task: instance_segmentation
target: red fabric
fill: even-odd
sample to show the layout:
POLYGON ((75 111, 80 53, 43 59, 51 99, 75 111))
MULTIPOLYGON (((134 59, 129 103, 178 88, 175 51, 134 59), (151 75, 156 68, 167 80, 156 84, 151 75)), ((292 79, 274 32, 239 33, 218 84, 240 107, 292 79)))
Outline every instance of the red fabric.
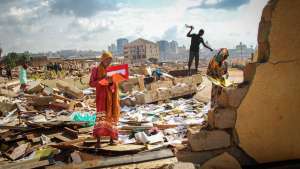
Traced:
POLYGON ((119 65, 111 66, 106 69, 109 75, 110 72, 114 74, 116 73, 121 75, 126 79, 128 79, 129 75, 128 66, 128 64, 122 64, 124 65, 119 65))
POLYGON ((89 83, 90 87, 96 87, 96 86, 98 82, 98 67, 93 67, 91 71, 91 74, 89 83))
POLYGON ((99 112, 104 112, 106 111, 106 107, 107 93, 106 86, 100 85, 99 86, 98 73, 98 67, 94 67, 92 70, 91 74, 90 79, 89 85, 92 87, 96 87, 96 111, 99 112))
POLYGON ((101 121, 97 123, 94 127, 93 132, 93 136, 95 137, 108 136, 112 139, 117 140, 118 138, 118 132, 117 128, 112 125, 111 123, 105 121, 101 121))

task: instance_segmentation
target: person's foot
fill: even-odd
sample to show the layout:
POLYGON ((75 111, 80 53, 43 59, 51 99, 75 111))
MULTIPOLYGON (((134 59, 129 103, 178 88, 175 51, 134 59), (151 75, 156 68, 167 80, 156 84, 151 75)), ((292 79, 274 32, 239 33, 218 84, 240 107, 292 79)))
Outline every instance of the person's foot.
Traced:
POLYGON ((117 145, 117 143, 112 139, 110 139, 110 141, 109 145, 117 145))
POLYGON ((101 148, 101 144, 97 142, 95 146, 95 148, 101 148))
POLYGON ((95 147, 96 148, 101 148, 101 142, 99 137, 98 136, 97 141, 95 147))

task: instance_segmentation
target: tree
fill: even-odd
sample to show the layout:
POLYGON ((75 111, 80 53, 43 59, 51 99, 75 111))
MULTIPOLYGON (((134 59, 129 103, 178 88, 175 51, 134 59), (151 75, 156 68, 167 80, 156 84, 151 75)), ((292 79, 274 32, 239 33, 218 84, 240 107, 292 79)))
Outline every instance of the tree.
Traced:
POLYGON ((28 52, 20 53, 10 52, 12 53, 8 53, 5 57, 4 55, 3 62, 6 66, 7 66, 12 69, 13 68, 17 66, 21 65, 25 63, 28 63, 30 60, 30 53, 28 52))

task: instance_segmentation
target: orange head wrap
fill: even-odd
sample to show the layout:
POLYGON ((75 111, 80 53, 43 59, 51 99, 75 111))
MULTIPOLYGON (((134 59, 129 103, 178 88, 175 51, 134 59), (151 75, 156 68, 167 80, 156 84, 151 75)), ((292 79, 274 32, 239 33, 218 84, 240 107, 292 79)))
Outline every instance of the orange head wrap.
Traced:
POLYGON ((101 56, 100 58, 100 62, 104 62, 103 61, 108 59, 112 59, 112 54, 110 52, 106 51, 104 51, 101 56))

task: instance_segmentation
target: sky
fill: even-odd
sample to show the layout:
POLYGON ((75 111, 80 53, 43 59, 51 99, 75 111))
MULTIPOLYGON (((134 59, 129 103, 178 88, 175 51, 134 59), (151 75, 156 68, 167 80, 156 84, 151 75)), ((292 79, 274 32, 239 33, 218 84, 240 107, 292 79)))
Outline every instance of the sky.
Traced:
POLYGON ((190 43, 190 39, 185 36, 188 30, 184 25, 187 24, 195 26, 193 33, 197 33, 200 28, 205 29, 204 40, 208 42, 211 47, 216 49, 224 47, 233 48, 240 42, 250 45, 256 46, 257 42, 257 32, 262 10, 268 0, 0 0, 0 45, 5 53, 13 51, 18 52, 28 51, 33 52, 44 52, 61 50, 66 49, 89 50, 105 50, 109 44, 114 43, 117 38, 128 38, 130 42, 141 37, 151 41, 166 40, 176 40, 179 44, 189 47, 190 43))

